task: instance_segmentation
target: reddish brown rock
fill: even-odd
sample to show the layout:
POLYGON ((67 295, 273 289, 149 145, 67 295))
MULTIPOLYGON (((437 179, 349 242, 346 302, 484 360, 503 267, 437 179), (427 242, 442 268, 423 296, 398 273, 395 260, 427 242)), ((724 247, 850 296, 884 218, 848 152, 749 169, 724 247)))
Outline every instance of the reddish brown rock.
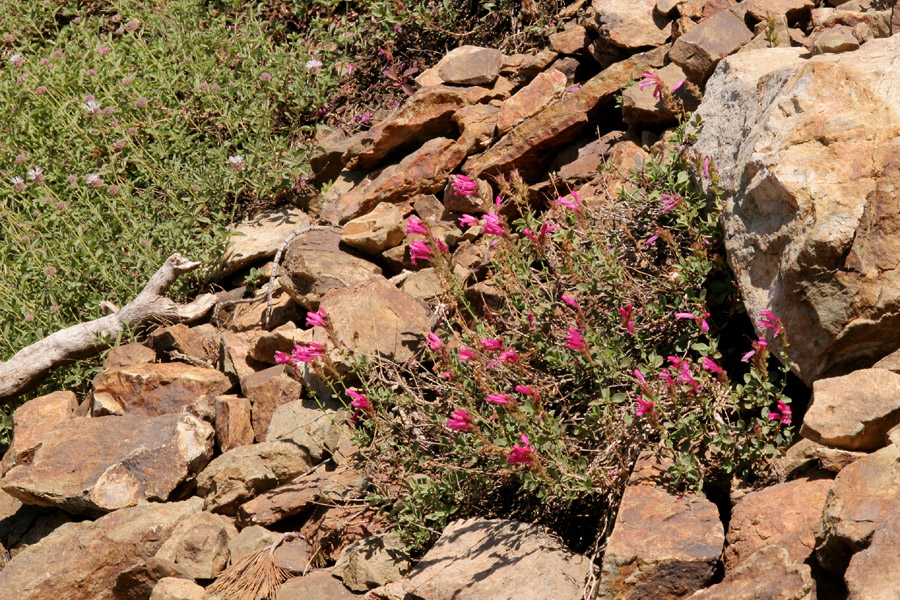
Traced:
POLYGON ((653 598, 659 600, 681 598, 704 587, 711 580, 724 545, 724 532, 716 506, 704 498, 691 494, 676 496, 666 491, 658 482, 665 477, 665 468, 648 455, 639 459, 621 500, 618 515, 603 558, 601 582, 597 597, 604 600, 624 600, 653 598))
POLYGON ((354 591, 363 592, 376 587, 400 580, 410 569, 411 561, 402 541, 396 534, 386 533, 360 540, 344 548, 333 569, 333 574, 341 579, 346 587, 354 591))
POLYGON ((101 372, 94 379, 94 397, 108 397, 123 406, 125 414, 151 416, 181 412, 184 407, 194 404, 199 396, 215 397, 228 391, 233 386, 226 376, 217 370, 193 366, 181 363, 154 363, 121 367, 101 372))
POLYGON ((51 599, 84 600, 110 599, 112 590, 121 573, 137 565, 150 561, 177 524, 187 516, 198 510, 201 503, 197 498, 185 502, 169 503, 149 503, 113 512, 94 521, 85 521, 57 529, 38 544, 32 545, 15 556, 0 574, 0 589, 8 593, 13 589, 16 600, 46 600, 51 599))
POLYGON ((491 84, 495 81, 499 74, 503 59, 503 54, 498 50, 473 46, 461 46, 448 53, 436 67, 438 74, 442 81, 449 84, 478 86, 491 84))
MULTIPOLYGON (((738 0, 687 0, 679 6, 679 10, 681 17, 687 19, 705 20, 724 10, 732 7, 738 4, 738 0)), ((737 15, 743 17, 743 11, 737 15)))
POLYGON ((632 78, 637 79, 644 72, 661 67, 665 54, 664 48, 636 55, 608 68, 587 82, 579 89, 566 96, 566 100, 549 106, 508 133, 484 153, 470 158, 463 166, 464 172, 502 174, 518 168, 527 179, 536 173, 535 169, 549 161, 553 149, 566 144, 575 139, 599 109, 611 103, 615 94, 632 78))
POLYGON ((275 600, 356 600, 361 597, 351 592, 336 578, 332 574, 331 569, 317 569, 307 575, 289 580, 280 587, 275 600))
POLYGON ((267 308, 266 289, 257 293, 257 301, 250 303, 236 305, 232 316, 227 322, 229 330, 240 332, 244 331, 278 327, 288 322, 299 320, 302 314, 299 306, 277 281, 272 294, 271 311, 267 308), (269 312, 268 320, 264 319, 267 312, 269 312))
POLYGON ((549 42, 552 49, 559 54, 567 55, 580 54, 584 53, 590 42, 586 29, 580 25, 574 24, 566 27, 563 31, 549 35, 549 42))
POLYGON ((174 352, 194 359, 207 360, 206 351, 200 337, 190 328, 183 324, 176 324, 158 329, 150 335, 149 341, 154 350, 160 355, 164 356, 174 352))
POLYGON ((499 135, 504 135, 524 120, 533 116, 563 95, 567 86, 567 77, 557 69, 551 69, 538 75, 527 85, 517 92, 500 106, 499 113, 497 117, 497 130, 499 135))
POLYGON ((847 450, 872 451, 889 444, 887 433, 900 422, 900 375, 887 370, 874 368, 858 370, 844 376, 817 380, 813 385, 813 395, 800 432, 802 436, 822 444, 847 450))
POLYGON ((230 560, 228 542, 239 534, 232 520, 224 516, 201 511, 188 516, 175 527, 169 537, 158 550, 155 556, 160 559, 171 561, 186 571, 192 579, 212 579, 224 570, 230 560))
POLYGON ((74 417, 78 404, 75 394, 68 391, 58 391, 26 402, 13 412, 13 439, 0 464, 0 475, 5 474, 12 467, 31 463, 35 453, 41 446, 44 435, 61 423, 74 417))
POLYGON ((472 195, 457 194, 452 181, 448 181, 443 193, 444 206, 448 211, 473 214, 481 214, 492 210, 494 203, 493 189, 490 184, 484 179, 477 178, 473 180, 478 184, 478 189, 472 195))
POLYGON ((682 68, 692 81, 699 84, 706 80, 721 59, 735 52, 752 40, 753 35, 742 19, 729 10, 725 10, 718 13, 676 40, 669 54, 670 60, 682 68))
POLYGON ((386 526, 385 519, 372 508, 353 505, 343 506, 333 506, 317 505, 314 510, 301 527, 300 532, 311 543, 319 548, 319 556, 330 561, 336 561, 344 547, 356 541, 384 532, 386 526))
POLYGON ((344 225, 341 231, 341 242, 368 254, 377 254, 389 248, 399 245, 403 240, 405 236, 403 225, 403 211, 400 207, 387 203, 380 203, 369 213, 351 220, 344 225))
POLYGON ((455 113, 453 119, 462 132, 458 143, 465 148, 466 155, 486 149, 494 140, 497 130, 497 122, 500 108, 492 105, 478 104, 465 107, 455 113))
POLYGON ((110 369, 121 367, 130 366, 143 363, 151 363, 156 361, 157 356, 155 351, 140 343, 133 342, 125 345, 112 347, 104 360, 104 369, 110 369))
POLYGON ((250 355, 254 360, 271 365, 276 364, 274 357, 276 352, 290 353, 296 344, 308 344, 312 339, 313 332, 309 329, 305 330, 297 328, 294 323, 289 323, 272 331, 263 333, 253 340, 250 355))
POLYGON ((220 362, 222 366, 222 371, 243 388, 244 381, 258 370, 257 367, 262 367, 256 361, 252 361, 250 357, 251 343, 246 335, 233 332, 226 331, 221 334, 220 349, 220 362))
POLYGON ((122 417, 76 418, 65 421, 55 428, 53 436, 47 436, 30 465, 21 465, 12 469, 0 480, 3 490, 29 504, 56 506, 73 513, 99 514, 134 505, 143 500, 165 501, 190 477, 201 470, 211 458, 214 441, 213 427, 189 414, 171 414, 157 417, 122 417))
POLYGON ((692 600, 724 600, 747 599, 786 600, 815 600, 815 588, 809 566, 792 562, 788 552, 779 546, 769 545, 757 551, 746 559, 742 564, 727 575, 722 582, 688 596, 692 600))
POLYGON ((793 23, 799 20, 808 20, 811 10, 815 4, 814 0, 749 0, 744 3, 748 14, 758 21, 765 21, 772 17, 784 15, 793 23))
POLYGON ((215 401, 215 429, 217 445, 223 453, 236 447, 254 443, 254 433, 251 421, 251 404, 249 400, 236 396, 218 396, 215 401))
POLYGON ((167 577, 160 580, 154 588, 150 596, 149 600, 203 600, 205 597, 205 589, 192 580, 173 577, 167 577))
POLYGON ((245 395, 251 403, 252 416, 251 421, 256 441, 266 441, 266 433, 273 414, 279 406, 299 399, 302 393, 303 385, 290 374, 286 365, 277 365, 254 374, 246 379, 243 389, 245 395))
POLYGON ((369 212, 381 202, 397 203, 419 194, 434 193, 443 188, 447 177, 466 157, 468 148, 447 138, 436 137, 428 140, 420 147, 399 162, 369 176, 349 192, 324 208, 321 215, 331 223, 341 224, 369 212))
POLYGON ((370 130, 357 136, 342 158, 347 168, 353 170, 371 169, 383 163, 389 155, 413 149, 430 139, 440 137, 447 137, 452 134, 452 117, 455 111, 467 103, 465 95, 461 91, 442 86, 425 88, 417 92, 403 103, 395 112, 370 130))
POLYGON ((339 229, 312 230, 298 236, 288 244, 280 269, 279 281, 295 301, 310 310, 316 310, 322 297, 332 290, 355 284, 381 272, 378 266, 341 248, 341 234, 339 229))
POLYGON ((808 38, 807 43, 811 48, 812 54, 816 55, 848 52, 859 49, 860 43, 856 38, 853 31, 850 27, 840 25, 825 29, 825 30, 815 33, 808 38))
POLYGON ((844 576, 848 591, 848 600, 892 600, 898 598, 898 584, 897 575, 900 571, 900 519, 900 512, 896 512, 873 533, 869 546, 853 556, 844 576))
MULTIPOLYGON (((622 113, 624 122, 634 126, 651 126, 670 123, 674 123, 677 119, 676 113, 665 106, 661 98, 656 94, 654 85, 647 86, 642 89, 641 85, 634 85, 623 91, 623 98, 622 113)), ((685 110, 692 111, 696 109, 700 101, 690 93, 685 84, 687 77, 686 73, 677 65, 672 63, 654 72, 669 90, 679 87, 674 93, 676 98, 682 102, 685 110)))
POLYGON ((671 32, 671 25, 665 17, 655 11, 656 0, 593 0, 592 5, 601 36, 617 46, 630 49, 666 44, 671 32))
POLYGON ((152 557, 148 559, 122 571, 116 579, 115 584, 112 589, 112 597, 116 600, 146 600, 150 598, 155 586, 161 579, 169 577, 186 579, 190 577, 185 570, 169 560, 152 557))
POLYGON ((732 572, 758 550, 771 545, 779 546, 788 552, 792 563, 804 563, 815 549, 815 528, 820 520, 827 495, 833 480, 826 478, 814 479, 797 479, 749 493, 734 507, 726 538, 727 545, 724 553, 725 571, 732 572))
POLYGON ((893 444, 856 461, 843 469, 836 477, 823 509, 822 519, 816 529, 816 555, 820 564, 829 571, 841 574, 847 567, 852 555, 868 546, 874 532, 883 527, 887 520, 900 512, 900 448, 893 444))

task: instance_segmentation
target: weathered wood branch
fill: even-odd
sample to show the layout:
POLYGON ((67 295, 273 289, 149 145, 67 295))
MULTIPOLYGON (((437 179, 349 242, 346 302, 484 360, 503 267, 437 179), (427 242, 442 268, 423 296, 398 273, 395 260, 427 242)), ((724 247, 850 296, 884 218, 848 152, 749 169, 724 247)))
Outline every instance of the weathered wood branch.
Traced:
POLYGON ((189 261, 176 252, 169 257, 150 279, 136 298, 119 310, 103 317, 58 331, 18 352, 6 362, 0 363, 0 404, 5 404, 34 386, 55 367, 95 355, 107 347, 109 340, 129 327, 155 321, 172 322, 193 322, 206 314, 215 305, 215 296, 208 294, 201 295, 189 304, 179 304, 165 297, 165 294, 178 277, 199 267, 200 263, 189 261))

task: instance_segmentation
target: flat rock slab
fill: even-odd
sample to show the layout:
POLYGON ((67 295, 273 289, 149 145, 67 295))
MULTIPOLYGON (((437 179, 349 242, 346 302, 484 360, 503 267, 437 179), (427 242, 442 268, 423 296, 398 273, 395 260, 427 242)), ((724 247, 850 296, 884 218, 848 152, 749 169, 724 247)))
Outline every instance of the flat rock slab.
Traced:
POLYGON ((404 549, 402 541, 394 534, 379 534, 353 543, 344 548, 333 570, 333 574, 341 579, 346 587, 354 591, 363 592, 373 588, 400 580, 410 570, 411 564, 410 556, 404 549))
POLYGON ((337 579, 333 576, 330 569, 318 569, 305 576, 292 579, 286 582, 279 588, 275 600, 358 600, 360 596, 351 592, 337 579))
POLYGON ((589 570, 589 562, 584 556, 571 554, 538 526, 514 521, 502 520, 468 519, 451 523, 433 547, 415 567, 403 584, 404 588, 415 597, 424 600, 506 600, 512 598, 527 598, 531 600, 580 600, 589 570))
POLYGON ((309 216, 298 208, 291 206, 283 206, 245 219, 235 224, 230 230, 228 247, 223 260, 220 276, 224 276, 264 259, 273 257, 284 240, 290 233, 299 228, 310 224, 309 216))
POLYGON ((109 599, 120 573, 152 558, 181 520, 200 510, 201 501, 195 498, 187 501, 174 503, 147 503, 113 512, 96 520, 69 524, 57 529, 42 540, 17 554, 0 573, 0 588, 17 600, 46 600, 50 599, 87 600, 109 599))
POLYGON ((836 477, 825 504, 821 521, 816 528, 816 555, 820 564, 826 569, 841 574, 847 567, 852 556, 869 545, 874 532, 883 527, 889 519, 900 512, 900 448, 893 444, 856 461, 843 469, 836 477))
POLYGON ((27 401, 13 412, 14 437, 0 464, 0 475, 17 465, 30 463, 35 453, 42 444, 43 436, 64 421, 73 418, 78 405, 75 394, 68 391, 59 391, 27 401))
POLYGON ((497 79, 502 65, 503 55, 499 50, 474 46, 461 46, 448 53, 436 66, 438 76, 444 83, 460 85, 490 85, 497 79))
POLYGON ((900 422, 900 375, 888 370, 873 368, 858 370, 844 376, 817 380, 813 385, 813 395, 800 432, 802 436, 822 444, 846 450, 861 451, 874 451, 889 444, 888 432, 900 422))
POLYGON ((671 34, 671 24, 663 15, 655 11, 657 0, 593 0, 592 5, 601 36, 616 46, 624 48, 633 49, 650 46, 659 46, 665 43, 671 34))
POLYGON ((58 507, 73 513, 99 514, 134 505, 144 500, 165 501, 185 480, 201 470, 211 459, 214 443, 214 431, 211 425, 187 414, 153 417, 123 417, 75 418, 64 422, 47 437, 30 465, 21 465, 10 470, 0 482, 3 490, 29 504, 58 507))
POLYGON ((778 546, 771 545, 760 549, 751 555, 738 567, 728 574, 722 582, 688 596, 692 600, 724 600, 747 599, 785 600, 814 600, 814 584, 809 566, 792 562, 790 556, 786 550, 778 546))

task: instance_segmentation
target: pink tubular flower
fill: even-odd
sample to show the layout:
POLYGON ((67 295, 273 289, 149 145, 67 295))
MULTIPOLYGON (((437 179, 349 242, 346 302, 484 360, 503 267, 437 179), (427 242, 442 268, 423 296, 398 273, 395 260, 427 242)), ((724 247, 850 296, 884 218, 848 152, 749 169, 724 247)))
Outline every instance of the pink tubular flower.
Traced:
POLYGON ((622 324, 627 330, 630 335, 634 335, 634 324, 632 319, 633 313, 633 305, 630 303, 625 306, 619 308, 620 315, 622 324))
POLYGON ((427 339, 427 344, 429 348, 433 351, 437 351, 444 347, 444 343, 439 336, 432 332, 429 332, 427 339))
POLYGON ((533 243, 537 244, 538 240, 533 234, 530 230, 529 228, 524 228, 522 231, 523 235, 524 235, 530 239, 533 243))
POLYGON ((291 362, 295 365, 302 362, 309 363, 315 362, 316 358, 322 356, 324 348, 318 344, 310 344, 306 346, 297 344, 291 354, 291 362))
POLYGON ((508 395, 502 394, 487 394, 486 401, 493 404, 502 405, 507 405, 510 403, 510 399, 508 395))
POLYGON ((661 80, 658 75, 651 73, 643 73, 642 75, 643 81, 639 83, 639 88, 642 90, 650 86, 654 87, 652 94, 654 98, 660 98, 662 88, 664 84, 661 80))
POLYGON ((762 328, 767 328, 772 330, 775 336, 779 335, 783 329, 783 327, 779 319, 771 312, 766 310, 760 312, 761 319, 758 323, 758 326, 762 328))
POLYGON ((312 327, 328 327, 328 317, 324 310, 320 308, 318 311, 312 312, 308 312, 306 318, 306 325, 312 327))
POLYGON ((516 385, 514 390, 525 395, 530 396, 538 396, 539 394, 529 387, 524 385, 516 385))
POLYGON ((478 184, 465 175, 452 175, 450 178, 455 195, 468 196, 473 195, 478 189, 478 184))
POLYGON ((649 246, 659 239, 659 234, 654 234, 654 235, 647 239, 645 243, 649 246))
POLYGON ((420 220, 414 216, 409 216, 408 223, 405 231, 407 235, 414 234, 427 235, 428 233, 421 220, 420 220))
POLYGON ((526 434, 522 433, 520 439, 520 445, 514 445, 507 458, 507 462, 511 465, 516 464, 534 464, 535 458, 535 451, 526 434))
POLYGON ((709 179, 709 173, 710 159, 707 155, 703 160, 702 167, 702 177, 705 179, 709 179))
POLYGON ((674 381, 670 374, 666 370, 657 375, 664 381, 666 386, 671 388, 674 384, 674 381))
POLYGON ((495 351, 502 351, 505 347, 502 341, 493 338, 490 338, 479 341, 486 350, 495 351))
POLYGON ((276 364, 285 364, 291 362, 291 356, 285 352, 277 351, 274 356, 276 364))
POLYGON ((687 319, 696 320, 697 317, 692 313, 681 312, 677 312, 676 311, 675 316, 676 321, 683 319, 687 319))
POLYGON ((518 362, 519 358, 515 350, 507 349, 498 355, 498 360, 503 362, 504 361, 510 364, 515 364, 518 362))
POLYGON ((562 295, 561 300, 576 310, 581 308, 577 301, 571 297, 566 295, 562 295))
POLYGON ((640 395, 636 399, 635 416, 641 417, 653 411, 655 404, 654 402, 649 400, 644 400, 640 395))
POLYGON ((351 406, 359 410, 369 411, 373 408, 367 396, 359 392, 352 388, 349 388, 344 391, 353 399, 351 402, 351 406))
POLYGON ((675 194, 670 194, 666 193, 660 195, 661 210, 664 212, 668 212, 674 209, 677 205, 682 199, 681 195, 675 194))
POLYGON ((470 414, 463 409, 456 409, 453 412, 444 424, 447 428, 457 431, 472 431, 473 427, 472 425, 473 420, 470 414))
POLYGON ((580 332, 574 328, 570 327, 567 331, 567 335, 565 339, 565 346, 570 349, 576 351, 583 352, 587 350, 586 342, 580 332))
POLYGON ((497 235, 505 235, 505 230, 500 220, 499 216, 490 212, 485 214, 483 218, 484 226, 484 231, 486 234, 497 235))
POLYGON ((474 352, 470 349, 464 348, 460 348, 458 352, 458 360, 465 362, 471 359, 475 356, 474 352))
POLYGON ((480 221, 475 217, 469 214, 463 214, 458 220, 461 225, 468 227, 470 227, 478 225, 480 221))
POLYGON ((425 242, 418 240, 409 244, 410 259, 415 266, 419 260, 423 260, 427 261, 432 259, 432 252, 425 242))
POLYGON ((648 384, 645 378, 639 369, 635 368, 633 372, 638 381, 643 385, 644 385, 648 384))
POLYGON ((791 409, 783 400, 779 400, 777 407, 777 412, 772 412, 768 413, 768 419, 772 421, 778 420, 782 425, 790 425, 792 421, 792 413, 791 409))
POLYGON ((555 205, 564 207, 572 209, 576 212, 580 212, 582 209, 581 202, 576 192, 572 192, 571 196, 573 196, 571 200, 566 197, 561 197, 554 201, 555 205))
POLYGON ((715 362, 711 359, 707 357, 703 357, 700 359, 701 367, 705 370, 710 371, 718 375, 724 375, 724 370, 715 362))

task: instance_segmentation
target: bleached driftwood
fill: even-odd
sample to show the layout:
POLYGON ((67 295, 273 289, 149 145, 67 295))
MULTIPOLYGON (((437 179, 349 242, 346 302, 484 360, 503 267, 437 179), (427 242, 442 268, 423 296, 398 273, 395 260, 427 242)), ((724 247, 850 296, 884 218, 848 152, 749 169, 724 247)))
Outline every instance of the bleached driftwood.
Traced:
POLYGON ((189 322, 197 320, 208 312, 215 303, 215 296, 208 294, 201 295, 189 304, 179 304, 165 297, 165 293, 179 276, 199 268, 200 262, 189 261, 176 252, 157 270, 137 297, 119 310, 100 318, 58 331, 18 352, 6 362, 0 363, 0 404, 5 404, 37 384, 53 368, 95 355, 108 346, 107 341, 122 332, 128 327, 155 321, 172 322, 189 322))

